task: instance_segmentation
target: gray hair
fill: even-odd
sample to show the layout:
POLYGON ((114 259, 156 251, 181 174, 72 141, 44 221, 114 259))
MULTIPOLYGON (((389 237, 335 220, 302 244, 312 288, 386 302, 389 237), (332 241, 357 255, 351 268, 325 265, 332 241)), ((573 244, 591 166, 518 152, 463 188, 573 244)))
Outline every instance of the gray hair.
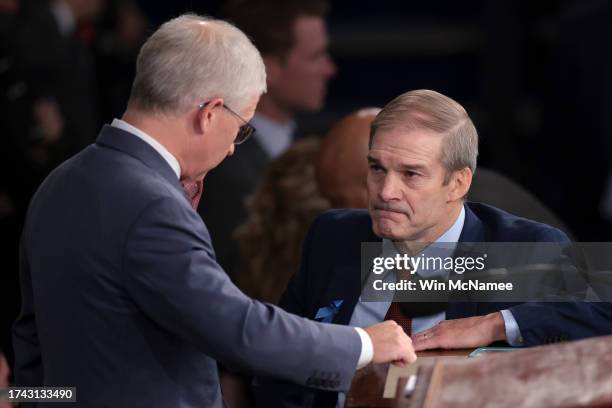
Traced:
POLYGON ((468 167, 474 173, 477 165, 478 147, 478 136, 475 126, 465 110, 460 104, 450 98, 432 90, 413 90, 405 93, 397 97, 387 104, 376 117, 371 126, 370 137, 370 147, 375 133, 381 129, 400 128, 410 131, 418 129, 428 129, 445 136, 441 146, 440 159, 447 172, 444 183, 448 182, 453 171, 468 167))
POLYGON ((265 67, 259 52, 243 32, 227 22, 193 14, 184 14, 165 23, 151 35, 142 47, 137 58, 136 74, 129 102, 146 111, 168 114, 182 113, 212 98, 222 98, 231 109, 239 112, 247 107, 256 98, 266 91, 266 80, 265 67))

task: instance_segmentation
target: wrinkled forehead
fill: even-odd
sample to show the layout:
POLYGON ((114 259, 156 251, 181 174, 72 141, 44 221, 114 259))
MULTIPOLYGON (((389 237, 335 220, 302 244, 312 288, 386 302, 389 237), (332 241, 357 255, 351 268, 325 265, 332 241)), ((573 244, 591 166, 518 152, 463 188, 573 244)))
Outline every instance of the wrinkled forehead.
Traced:
POLYGON ((441 145, 445 136, 430 129, 420 128, 396 126, 395 127, 378 129, 373 136, 368 153, 368 157, 378 160, 392 159, 395 161, 416 161, 429 163, 440 161, 441 151, 441 145))

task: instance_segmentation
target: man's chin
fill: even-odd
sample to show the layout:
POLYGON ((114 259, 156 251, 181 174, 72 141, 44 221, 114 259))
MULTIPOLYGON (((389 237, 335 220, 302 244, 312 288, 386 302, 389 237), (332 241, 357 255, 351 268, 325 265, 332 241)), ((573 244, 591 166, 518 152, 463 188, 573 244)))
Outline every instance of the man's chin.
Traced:
POLYGON ((378 224, 373 226, 373 230, 376 235, 381 238, 395 241, 400 240, 400 238, 396 232, 391 226, 378 224))
POLYGON ((308 101, 304 101, 306 102, 301 106, 301 110, 314 113, 321 111, 324 108, 325 104, 325 97, 318 96, 317 98, 313 98, 308 101))

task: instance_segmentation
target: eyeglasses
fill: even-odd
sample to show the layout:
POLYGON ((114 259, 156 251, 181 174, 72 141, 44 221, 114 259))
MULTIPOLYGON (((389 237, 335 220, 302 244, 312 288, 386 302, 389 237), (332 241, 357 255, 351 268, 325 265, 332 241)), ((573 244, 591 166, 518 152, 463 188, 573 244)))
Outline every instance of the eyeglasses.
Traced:
MULTIPOLYGON (((229 112, 239 119, 243 123, 240 127, 233 143, 235 145, 239 145, 243 143, 252 136, 256 129, 247 121, 231 109, 224 104, 223 107, 229 112)), ((204 108, 209 102, 204 102, 199 105, 200 109, 204 108)))

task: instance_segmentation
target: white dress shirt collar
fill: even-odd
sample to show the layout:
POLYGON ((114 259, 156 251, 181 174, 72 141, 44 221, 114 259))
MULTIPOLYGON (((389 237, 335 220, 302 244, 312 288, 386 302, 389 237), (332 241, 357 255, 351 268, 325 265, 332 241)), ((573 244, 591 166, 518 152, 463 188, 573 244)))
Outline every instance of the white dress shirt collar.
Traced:
POLYGON ((296 126, 293 121, 283 124, 278 123, 260 114, 256 113, 253 117, 250 122, 257 130, 253 136, 259 143, 269 158, 273 159, 279 156, 286 151, 291 144, 296 126))
POLYGON ((457 243, 461 235, 465 220, 465 208, 466 207, 462 206, 460 213, 457 218, 453 225, 444 233, 440 237, 433 242, 435 243, 457 243))
POLYGON ((160 154, 172 169, 178 178, 180 179, 181 169, 178 161, 164 146, 155 139, 141 130, 120 119, 114 119, 111 126, 115 127, 130 133, 138 137, 148 144, 160 154))

